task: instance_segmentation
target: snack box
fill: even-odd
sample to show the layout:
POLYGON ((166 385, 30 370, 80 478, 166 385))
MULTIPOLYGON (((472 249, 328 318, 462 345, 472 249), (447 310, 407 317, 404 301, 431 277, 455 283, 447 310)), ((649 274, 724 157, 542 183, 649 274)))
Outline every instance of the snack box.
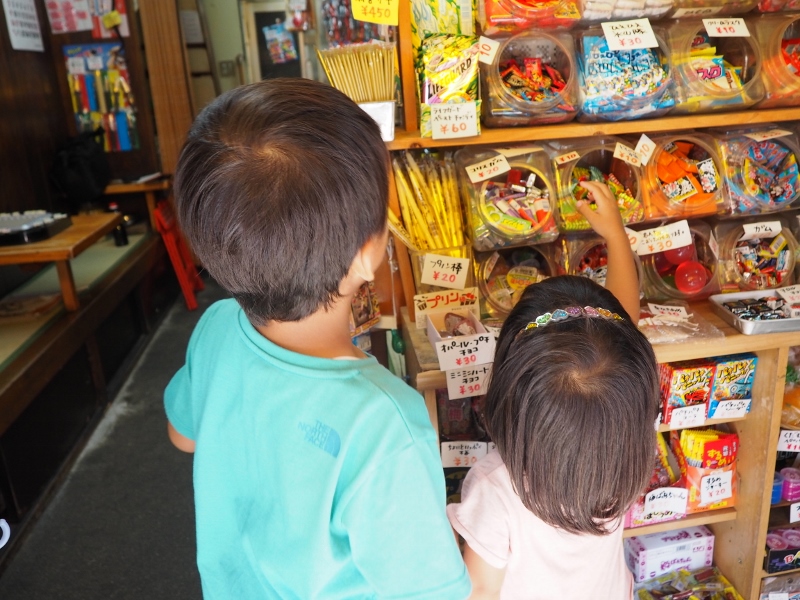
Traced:
POLYGON ((745 353, 734 355, 717 357, 713 359, 717 365, 710 397, 708 412, 708 418, 738 416, 731 414, 730 410, 724 410, 725 415, 716 415, 717 411, 721 404, 723 409, 730 409, 730 401, 747 401, 732 404, 738 404, 745 414, 749 412, 751 407, 752 389, 757 363, 757 355, 750 353, 745 353))
POLYGON ((631 537, 624 540, 625 548, 625 560, 637 583, 651 579, 680 568, 691 569, 711 566, 713 561, 714 534, 706 526, 697 526, 663 532, 631 537))
POLYGON ((665 424, 672 425, 674 411, 683 411, 690 407, 697 407, 702 405, 701 414, 697 415, 699 421, 684 426, 696 426, 702 424, 706 417, 716 365, 713 360, 704 359, 659 364, 663 420, 665 424))
POLYGON ((712 295, 709 299, 713 310, 727 323, 746 335, 781 332, 800 331, 800 317, 788 317, 772 320, 749 320, 741 318, 726 308, 723 304, 744 300, 750 300, 766 298, 773 298, 779 295, 775 290, 757 290, 745 292, 712 295))

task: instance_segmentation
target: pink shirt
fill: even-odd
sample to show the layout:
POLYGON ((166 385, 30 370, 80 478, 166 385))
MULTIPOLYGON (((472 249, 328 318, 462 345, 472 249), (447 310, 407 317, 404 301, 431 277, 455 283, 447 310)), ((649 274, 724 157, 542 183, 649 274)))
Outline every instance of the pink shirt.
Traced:
POLYGON ((615 523, 613 532, 604 536, 568 533, 546 524, 526 508, 514 491, 506 468, 495 449, 471 468, 463 484, 460 504, 447 505, 447 513, 453 527, 482 559, 495 568, 507 569, 500 595, 501 600, 562 600, 601 597, 607 600, 630 599, 632 595, 632 575, 624 563, 622 528, 615 523))

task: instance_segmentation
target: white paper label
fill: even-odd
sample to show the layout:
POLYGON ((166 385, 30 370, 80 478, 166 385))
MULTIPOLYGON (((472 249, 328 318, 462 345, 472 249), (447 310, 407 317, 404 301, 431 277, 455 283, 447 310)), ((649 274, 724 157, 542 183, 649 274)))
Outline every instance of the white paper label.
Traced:
POLYGON ((471 182, 476 183, 483 181, 492 177, 500 175, 512 170, 505 156, 501 154, 475 164, 466 167, 466 171, 471 182))
POLYGON ((776 290, 780 296, 790 304, 796 304, 800 303, 800 284, 784 288, 780 288, 776 290))
POLYGON ((713 19, 702 19, 707 32, 710 37, 750 37, 750 33, 743 18, 715 18, 713 19))
POLYGON ((88 70, 93 71, 102 70, 104 69, 104 65, 102 56, 96 56, 87 56, 86 58, 87 66, 88 70))
POLYGON ((743 134, 747 137, 757 142, 760 142, 781 137, 787 136, 792 134, 792 132, 785 130, 776 129, 772 130, 759 132, 749 133, 743 134))
POLYGON ((663 305, 648 303, 648 308, 652 314, 657 315, 677 317, 683 319, 688 319, 690 315, 684 306, 663 305))
POLYGON ((688 498, 688 490, 684 488, 666 487, 656 489, 646 494, 644 504, 644 513, 646 514, 667 512, 682 515, 686 513, 688 498))
POLYGON ((629 242, 633 251, 633 252, 637 252, 639 245, 641 241, 641 234, 635 230, 625 227, 626 234, 628 235, 629 242))
POLYGON ((476 136, 478 135, 477 125, 478 121, 476 103, 474 101, 459 103, 438 103, 430 105, 431 113, 430 121, 433 139, 447 139, 476 136))
POLYGON ((744 417, 749 411, 751 404, 751 399, 736 399, 732 400, 727 400, 719 401, 711 418, 718 419, 732 419, 744 417))
POLYGON ((693 244, 690 227, 685 219, 671 224, 640 232, 642 237, 641 241, 638 247, 638 254, 642 256, 677 248, 688 246, 693 244))
POLYGON ((686 8, 678 9, 673 13, 672 18, 690 17, 707 16, 717 15, 722 10, 722 6, 717 7, 686 8))
POLYGON ((707 476, 701 479, 701 504, 713 504, 731 497, 732 495, 732 479, 733 471, 720 471, 707 476))
POLYGON ((768 596, 768 600, 789 600, 789 596, 788 592, 770 592, 768 596))
POLYGON ((467 441, 462 442, 445 442, 441 443, 441 449, 442 465, 445 468, 460 467, 471 467, 481 458, 486 455, 488 451, 487 442, 467 441))
POLYGON ((640 158, 643 165, 647 165, 655 149, 655 144, 646 134, 642 134, 636 146, 635 151, 640 158))
POLYGON ((413 297, 415 312, 416 329, 424 329, 426 325, 425 315, 445 312, 449 312, 454 309, 468 309, 475 315, 476 319, 480 319, 480 311, 478 299, 478 288, 470 287, 463 290, 440 291, 417 295, 413 297))
POLYGON ((671 429, 682 429, 696 427, 703 425, 706 419, 706 404, 698 404, 685 407, 677 408, 672 411, 670 415, 670 420, 668 424, 671 429))
POLYGON ((713 232, 710 232, 708 244, 709 248, 712 252, 715 258, 718 259, 719 257, 719 246, 715 236, 713 232))
POLYGON ((601 23, 609 50, 614 51, 650 48, 654 48, 658 47, 658 43, 649 20, 648 18, 625 21, 605 22, 601 23))
POLYGON ((493 363, 496 341, 494 336, 488 332, 469 336, 460 336, 444 339, 434 344, 441 371, 447 371, 493 363))
POLYGON ((422 283, 451 289, 462 290, 465 288, 467 276, 469 272, 470 264, 470 259, 444 256, 433 254, 425 254, 421 282, 422 283))
POLYGON ((635 167, 641 166, 641 160, 636 151, 625 145, 617 142, 613 156, 635 167))
POLYGON ((478 41, 479 62, 491 65, 493 63, 495 56, 501 42, 482 36, 481 36, 478 41))
POLYGON ((557 164, 562 165, 577 159, 580 158, 580 154, 576 151, 571 151, 571 152, 558 156, 555 160, 557 164))
POLYGON ((800 431, 790 430, 781 430, 778 442, 777 450, 780 452, 800 452, 800 431))
POLYGON ((790 504, 790 523, 794 523, 800 521, 800 502, 790 504))
POLYGON ((84 57, 80 56, 72 57, 67 59, 67 69, 69 74, 74 75, 81 75, 86 73, 86 67, 84 57))
POLYGON ((448 395, 450 399, 457 399, 482 395, 486 393, 487 378, 491 372, 491 364, 486 364, 473 367, 449 371, 446 372, 446 376, 448 395))
POLYGON ((773 238, 779 234, 782 229, 782 225, 780 221, 772 221, 768 222, 749 223, 742 226, 743 230, 743 234, 739 239, 739 241, 745 241, 754 239, 773 238))

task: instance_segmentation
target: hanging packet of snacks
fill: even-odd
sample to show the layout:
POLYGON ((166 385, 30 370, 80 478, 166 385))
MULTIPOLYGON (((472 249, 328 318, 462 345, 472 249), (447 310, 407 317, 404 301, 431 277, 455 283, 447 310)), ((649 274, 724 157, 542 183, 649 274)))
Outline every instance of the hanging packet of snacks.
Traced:
POLYGON ((456 34, 470 36, 474 35, 475 8, 473 0, 411 0, 411 26, 412 46, 415 52, 419 49, 423 39, 429 35, 436 34, 456 34))
POLYGON ((307 31, 314 28, 313 17, 313 12, 308 0, 288 0, 286 12, 286 29, 289 31, 307 31))
POLYGON ((266 40, 266 44, 273 64, 283 64, 298 59, 298 54, 291 34, 287 31, 284 23, 276 23, 276 24, 264 27, 263 32, 266 40))
POLYGON ((431 104, 450 104, 473 103, 476 111, 477 134, 481 134, 477 116, 480 111, 480 101, 478 91, 478 58, 479 48, 475 37, 459 35, 439 34, 429 36, 423 40, 419 55, 418 72, 420 111, 420 127, 421 137, 432 137, 431 104))
POLYGON ((324 36, 323 46, 334 47, 356 43, 368 42, 373 39, 393 39, 395 28, 353 19, 351 0, 323 0, 321 7, 322 32, 324 36))

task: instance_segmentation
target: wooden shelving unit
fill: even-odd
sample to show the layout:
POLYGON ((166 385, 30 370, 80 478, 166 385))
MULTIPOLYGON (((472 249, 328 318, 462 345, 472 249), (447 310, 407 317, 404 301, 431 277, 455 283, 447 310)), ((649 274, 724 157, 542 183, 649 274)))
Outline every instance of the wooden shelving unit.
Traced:
POLYGON ((630 537, 663 532, 672 530, 678 528, 690 527, 702 525, 709 525, 737 519, 737 508, 725 508, 721 509, 692 514, 678 520, 671 521, 624 530, 623 537, 630 537))

